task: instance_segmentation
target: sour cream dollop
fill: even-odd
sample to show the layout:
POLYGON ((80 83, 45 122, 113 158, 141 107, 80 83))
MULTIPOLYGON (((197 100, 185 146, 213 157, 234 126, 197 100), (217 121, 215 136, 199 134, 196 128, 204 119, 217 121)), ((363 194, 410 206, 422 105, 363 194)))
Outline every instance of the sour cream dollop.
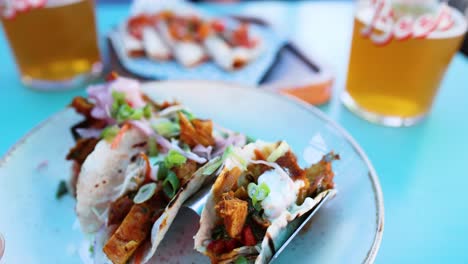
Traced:
POLYGON ((270 191, 269 195, 261 202, 266 218, 271 221, 279 217, 282 213, 286 211, 296 202, 298 194, 300 189, 305 183, 301 180, 293 181, 288 174, 283 171, 279 169, 275 169, 264 172, 258 179, 258 185, 265 183, 269 187, 270 191))

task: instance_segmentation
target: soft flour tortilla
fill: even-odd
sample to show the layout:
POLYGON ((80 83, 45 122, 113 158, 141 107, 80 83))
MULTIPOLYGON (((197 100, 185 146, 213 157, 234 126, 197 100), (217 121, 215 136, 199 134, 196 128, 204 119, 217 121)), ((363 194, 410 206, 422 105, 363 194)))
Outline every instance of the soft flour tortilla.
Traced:
POLYGON ((131 128, 123 137, 120 143, 115 149, 111 149, 111 144, 105 140, 101 140, 96 146, 94 150, 86 159, 82 166, 80 174, 77 183, 77 197, 76 212, 83 232, 88 233, 94 233, 106 222, 106 212, 111 202, 115 200, 120 191, 118 187, 124 180, 127 168, 131 162, 131 158, 144 150, 142 147, 133 147, 146 140, 146 138, 139 130, 131 128))
MULTIPOLYGON (((328 190, 321 193, 314 198, 307 197, 302 205, 298 206, 294 206, 288 210, 284 211, 280 216, 275 219, 267 229, 264 239, 260 243, 255 246, 246 246, 237 248, 230 252, 220 256, 220 263, 232 263, 240 256, 244 257, 248 260, 255 261, 255 264, 268 263, 272 257, 285 241, 286 230, 290 222, 306 213, 316 206, 329 192, 335 192, 335 190, 328 190)), ((207 256, 207 247, 212 238, 212 231, 220 219, 216 214, 215 205, 214 188, 222 182, 223 175, 228 175, 228 172, 239 163, 234 158, 228 158, 225 162, 222 170, 214 184, 206 203, 205 207, 202 213, 200 221, 200 227, 194 238, 194 248, 207 256)), ((241 151, 243 155, 250 156, 257 145, 265 149, 272 148, 272 144, 257 141, 256 143, 247 145, 241 151)))

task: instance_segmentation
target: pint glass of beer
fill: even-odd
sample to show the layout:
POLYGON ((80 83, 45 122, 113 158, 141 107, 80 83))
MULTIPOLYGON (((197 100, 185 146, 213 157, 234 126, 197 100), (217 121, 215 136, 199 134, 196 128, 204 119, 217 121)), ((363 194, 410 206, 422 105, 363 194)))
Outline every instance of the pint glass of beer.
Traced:
POLYGON ((0 14, 3 28, 15 57, 21 77, 22 82, 30 87, 42 90, 57 90, 75 87, 99 75, 102 67, 97 38, 95 20, 93 0, 0 0, 2 6, 0 14), (28 6, 29 2, 34 6, 28 6))
POLYGON ((354 26, 346 86, 346 89, 342 96, 342 101, 351 111, 372 122, 390 126, 410 126, 425 117, 429 111, 445 72, 452 58, 460 46, 467 28, 467 22, 461 13, 443 3, 424 0, 373 0, 359 2, 354 19, 354 26))

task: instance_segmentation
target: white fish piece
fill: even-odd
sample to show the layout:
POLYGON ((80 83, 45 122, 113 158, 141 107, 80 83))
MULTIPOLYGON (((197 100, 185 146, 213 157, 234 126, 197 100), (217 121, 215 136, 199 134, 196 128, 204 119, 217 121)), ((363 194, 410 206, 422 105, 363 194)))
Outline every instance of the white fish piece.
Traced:
POLYGON ((154 28, 150 27, 145 27, 143 30, 143 46, 146 53, 148 57, 157 61, 164 61, 169 60, 172 56, 170 48, 168 46, 162 39, 158 32, 154 28))

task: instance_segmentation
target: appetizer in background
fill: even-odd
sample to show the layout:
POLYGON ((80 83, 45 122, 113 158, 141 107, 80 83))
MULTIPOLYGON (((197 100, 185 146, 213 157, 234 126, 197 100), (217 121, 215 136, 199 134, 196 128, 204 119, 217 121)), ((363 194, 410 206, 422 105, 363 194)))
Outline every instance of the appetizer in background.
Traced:
POLYGON ((168 15, 158 23, 158 28, 162 37, 171 48, 175 59, 181 64, 186 67, 193 67, 207 60, 208 56, 202 44, 203 40, 207 36, 209 28, 209 24, 196 15, 186 15, 182 16, 171 13, 167 13, 168 15))
POLYGON ((230 25, 219 20, 215 20, 211 22, 211 29, 209 36, 205 38, 204 43, 207 51, 216 64, 222 68, 229 71, 241 69, 260 55, 262 47, 260 39, 252 36, 249 25, 244 23, 234 23, 234 25, 230 25))
POLYGON ((217 20, 209 20, 194 12, 179 13, 175 10, 166 9, 155 12, 140 13, 131 17, 121 31, 123 45, 129 57, 140 57, 145 56, 155 61, 161 62, 173 59, 185 67, 194 67, 210 59, 221 68, 228 71, 238 70, 246 66, 260 55, 262 50, 262 43, 260 38, 252 34, 251 26, 245 23, 238 23, 231 20, 227 23, 217 20))

